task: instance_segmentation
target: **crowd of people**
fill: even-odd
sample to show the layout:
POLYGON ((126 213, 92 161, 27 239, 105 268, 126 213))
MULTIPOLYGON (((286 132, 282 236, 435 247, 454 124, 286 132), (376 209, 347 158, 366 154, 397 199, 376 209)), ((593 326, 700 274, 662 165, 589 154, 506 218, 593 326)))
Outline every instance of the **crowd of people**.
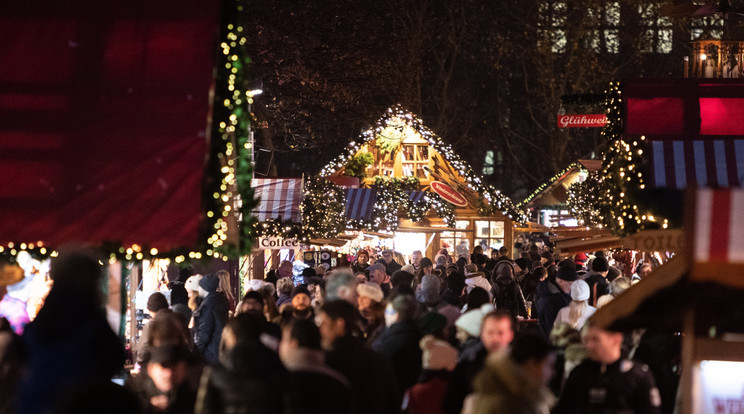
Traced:
POLYGON ((169 302, 161 292, 152 293, 146 304, 149 318, 132 357, 142 368, 121 386, 110 381, 122 372, 126 355, 119 337, 110 330, 102 310, 100 286, 101 267, 97 259, 86 252, 70 252, 55 259, 50 270, 54 283, 42 310, 18 337, 8 325, 0 325, 0 411, 23 413, 360 413, 650 413, 673 412, 677 385, 674 362, 680 351, 674 338, 640 331, 628 336, 592 324, 591 314, 633 283, 601 252, 562 259, 547 248, 532 245, 515 259, 505 247, 487 256, 480 248, 453 259, 445 249, 431 259, 416 250, 407 264, 392 251, 359 251, 350 266, 329 269, 325 264, 314 268, 284 261, 263 280, 250 280, 242 297, 234 297, 228 272, 184 276, 181 283, 173 283, 169 302))

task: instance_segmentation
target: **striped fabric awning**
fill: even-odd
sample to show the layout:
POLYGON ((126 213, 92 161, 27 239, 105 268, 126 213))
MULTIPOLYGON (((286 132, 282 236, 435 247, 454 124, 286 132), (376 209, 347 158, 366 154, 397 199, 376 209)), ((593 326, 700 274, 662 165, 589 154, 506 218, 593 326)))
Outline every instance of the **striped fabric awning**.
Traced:
POLYGON ((744 181, 744 140, 725 140, 650 141, 650 179, 655 187, 682 189, 689 187, 740 187, 744 181))
POLYGON ((427 195, 428 194, 424 191, 409 191, 408 194, 410 200, 415 203, 416 202, 423 200, 427 195))
POLYGON ((696 262, 739 262, 744 263, 744 231, 740 230, 744 228, 744 190, 711 190, 707 189, 697 191, 696 196, 694 217, 695 225, 695 234, 693 239, 694 247, 693 251, 696 262))
POLYGON ((281 216, 283 220, 298 223, 300 222, 300 206, 302 195, 302 178, 290 179, 271 178, 263 179, 254 178, 251 183, 255 191, 256 198, 260 200, 259 205, 254 209, 254 213, 257 217, 259 221, 265 221, 269 219, 275 219, 281 216))
POLYGON ((692 211, 688 213, 688 220, 692 220, 691 229, 693 233, 687 238, 692 241, 693 268, 691 272, 691 277, 696 280, 705 281, 714 281, 744 288, 744 282, 744 232, 740 229, 744 228, 744 190, 716 189, 718 190, 705 189, 696 191, 692 211))
POLYGON ((377 197, 377 193, 376 189, 361 188, 357 189, 346 189, 346 214, 347 218, 355 220, 364 219, 371 219, 377 197))

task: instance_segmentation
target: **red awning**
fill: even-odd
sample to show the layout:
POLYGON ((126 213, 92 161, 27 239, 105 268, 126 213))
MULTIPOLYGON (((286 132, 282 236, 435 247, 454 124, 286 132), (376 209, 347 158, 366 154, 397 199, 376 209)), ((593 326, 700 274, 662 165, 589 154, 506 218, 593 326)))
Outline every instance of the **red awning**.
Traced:
POLYGON ((0 25, 0 125, 0 243, 43 241, 54 246, 71 241, 93 244, 109 241, 152 246, 164 251, 179 247, 196 247, 199 238, 209 99, 218 30, 219 2, 118 0, 98 2, 64 2, 48 0, 32 0, 4 5, 0 25))
POLYGON ((260 200, 259 205, 254 209, 254 213, 260 222, 281 217, 283 220, 298 223, 301 221, 300 214, 300 206, 302 198, 302 179, 289 179, 269 178, 267 179, 252 179, 252 186, 255 190, 255 197, 260 200))

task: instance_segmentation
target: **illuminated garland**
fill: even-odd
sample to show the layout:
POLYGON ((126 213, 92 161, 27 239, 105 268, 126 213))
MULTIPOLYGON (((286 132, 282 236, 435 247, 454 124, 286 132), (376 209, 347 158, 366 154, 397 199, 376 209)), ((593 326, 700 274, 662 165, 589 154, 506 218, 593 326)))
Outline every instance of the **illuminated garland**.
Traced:
POLYGON ((377 123, 375 127, 363 132, 357 139, 349 144, 344 152, 324 167, 320 173, 320 177, 327 177, 343 168, 360 149, 365 144, 374 141, 379 133, 388 126, 388 121, 393 118, 402 119, 424 139, 451 164, 454 169, 464 178, 467 185, 471 190, 482 196, 486 200, 477 206, 480 214, 491 215, 498 212, 517 222, 524 223, 528 221, 528 217, 524 211, 514 205, 513 201, 491 185, 484 182, 482 178, 463 160, 453 150, 450 145, 444 143, 440 137, 426 127, 416 116, 402 109, 401 105, 397 105, 388 109, 386 113, 377 123))
POLYGON ((574 162, 557 174, 552 177, 547 181, 543 183, 537 188, 527 197, 518 204, 517 205, 518 208, 521 208, 526 205, 531 201, 539 194, 552 184, 557 180, 570 171, 574 168, 578 167, 581 171, 586 171, 580 163, 574 162))
POLYGON ((303 232, 307 237, 316 238, 333 238, 345 230, 346 226, 345 207, 345 193, 341 187, 322 178, 310 177, 305 182, 304 198, 300 206, 303 232))
POLYGON ((656 217, 651 211, 641 211, 636 201, 646 187, 641 168, 646 144, 645 137, 635 138, 626 138, 622 136, 622 94, 619 82, 611 82, 607 94, 606 102, 608 122, 601 134, 611 143, 604 157, 601 170, 596 174, 592 174, 585 183, 578 183, 569 187, 569 208, 576 217, 581 219, 585 224, 609 228, 615 235, 627 235, 646 229, 668 228, 668 220, 656 217))
POLYGON ((258 237, 262 236, 273 237, 279 237, 288 239, 295 238, 305 243, 309 241, 308 235, 304 232, 301 224, 290 221, 283 221, 281 216, 275 219, 271 219, 261 222, 257 222, 253 224, 254 234, 258 237))
POLYGON ((255 219, 251 212, 258 205, 254 197, 254 191, 250 184, 252 176, 252 147, 248 136, 252 115, 247 110, 248 104, 252 97, 246 87, 250 58, 246 55, 243 47, 246 42, 240 12, 244 7, 241 0, 227 0, 220 45, 221 51, 219 55, 216 87, 214 116, 218 139, 212 139, 212 154, 218 154, 210 167, 214 167, 214 162, 218 162, 221 175, 219 190, 212 193, 213 202, 207 212, 213 234, 206 240, 209 247, 206 253, 218 258, 221 254, 233 257, 249 253, 254 236, 254 227, 255 219), (228 220, 229 215, 235 215, 240 230, 238 247, 226 245, 228 220))
MULTIPOLYGON (((249 251, 253 237, 254 219, 250 211, 257 205, 250 183, 252 175, 251 152, 247 131, 250 120, 246 109, 248 100, 243 85, 246 69, 250 62, 242 47, 246 41, 240 21, 241 11, 244 7, 242 0, 226 0, 222 28, 220 35, 220 46, 222 53, 218 54, 216 75, 214 121, 217 139, 211 139, 210 161, 206 168, 206 177, 220 177, 205 184, 203 198, 206 214, 200 237, 206 236, 196 249, 181 248, 163 252, 144 244, 123 245, 119 242, 107 241, 94 248, 104 257, 108 257, 110 263, 123 260, 136 261, 165 258, 181 263, 189 259, 201 260, 210 257, 226 259, 249 251), (227 246, 227 216, 238 213, 240 246, 227 246)), ((0 247, 0 259, 13 263, 18 253, 27 251, 34 259, 41 260, 56 256, 57 252, 52 246, 48 246, 42 241, 12 242, 0 247)))

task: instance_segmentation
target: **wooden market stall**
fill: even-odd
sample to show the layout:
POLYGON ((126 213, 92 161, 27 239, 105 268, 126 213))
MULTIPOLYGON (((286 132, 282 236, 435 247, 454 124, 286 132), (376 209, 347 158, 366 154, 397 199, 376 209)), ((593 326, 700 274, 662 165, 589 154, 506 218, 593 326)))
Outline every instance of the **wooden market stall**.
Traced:
POLYGON ((514 245, 514 229, 517 224, 526 222, 526 216, 509 198, 487 183, 438 136, 426 127, 412 114, 399 107, 391 107, 374 127, 362 133, 358 139, 349 144, 346 150, 323 169, 319 175, 333 181, 346 180, 346 212, 353 228, 371 230, 390 230, 396 233, 396 250, 404 250, 409 244, 416 244, 418 248, 426 246, 425 256, 433 258, 441 248, 447 249, 453 257, 465 252, 470 253, 477 244, 485 250, 514 245), (348 184, 348 177, 357 177, 358 185, 348 184))
POLYGON ((568 190, 571 185, 584 181, 589 173, 599 170, 601 166, 601 160, 595 160, 583 159, 573 163, 534 190, 534 191, 518 205, 526 209, 530 220, 545 226, 552 227, 560 225, 576 226, 577 222, 576 218, 571 216, 568 201, 568 190))
POLYGON ((744 384, 744 303, 741 299, 744 294, 744 238, 736 233, 744 223, 744 190, 699 190, 690 194, 686 209, 688 242, 686 251, 669 261, 595 313, 592 320, 601 327, 625 331, 639 328, 682 333, 682 375, 679 394, 682 398, 682 413, 730 413, 732 407, 741 407, 744 384))

